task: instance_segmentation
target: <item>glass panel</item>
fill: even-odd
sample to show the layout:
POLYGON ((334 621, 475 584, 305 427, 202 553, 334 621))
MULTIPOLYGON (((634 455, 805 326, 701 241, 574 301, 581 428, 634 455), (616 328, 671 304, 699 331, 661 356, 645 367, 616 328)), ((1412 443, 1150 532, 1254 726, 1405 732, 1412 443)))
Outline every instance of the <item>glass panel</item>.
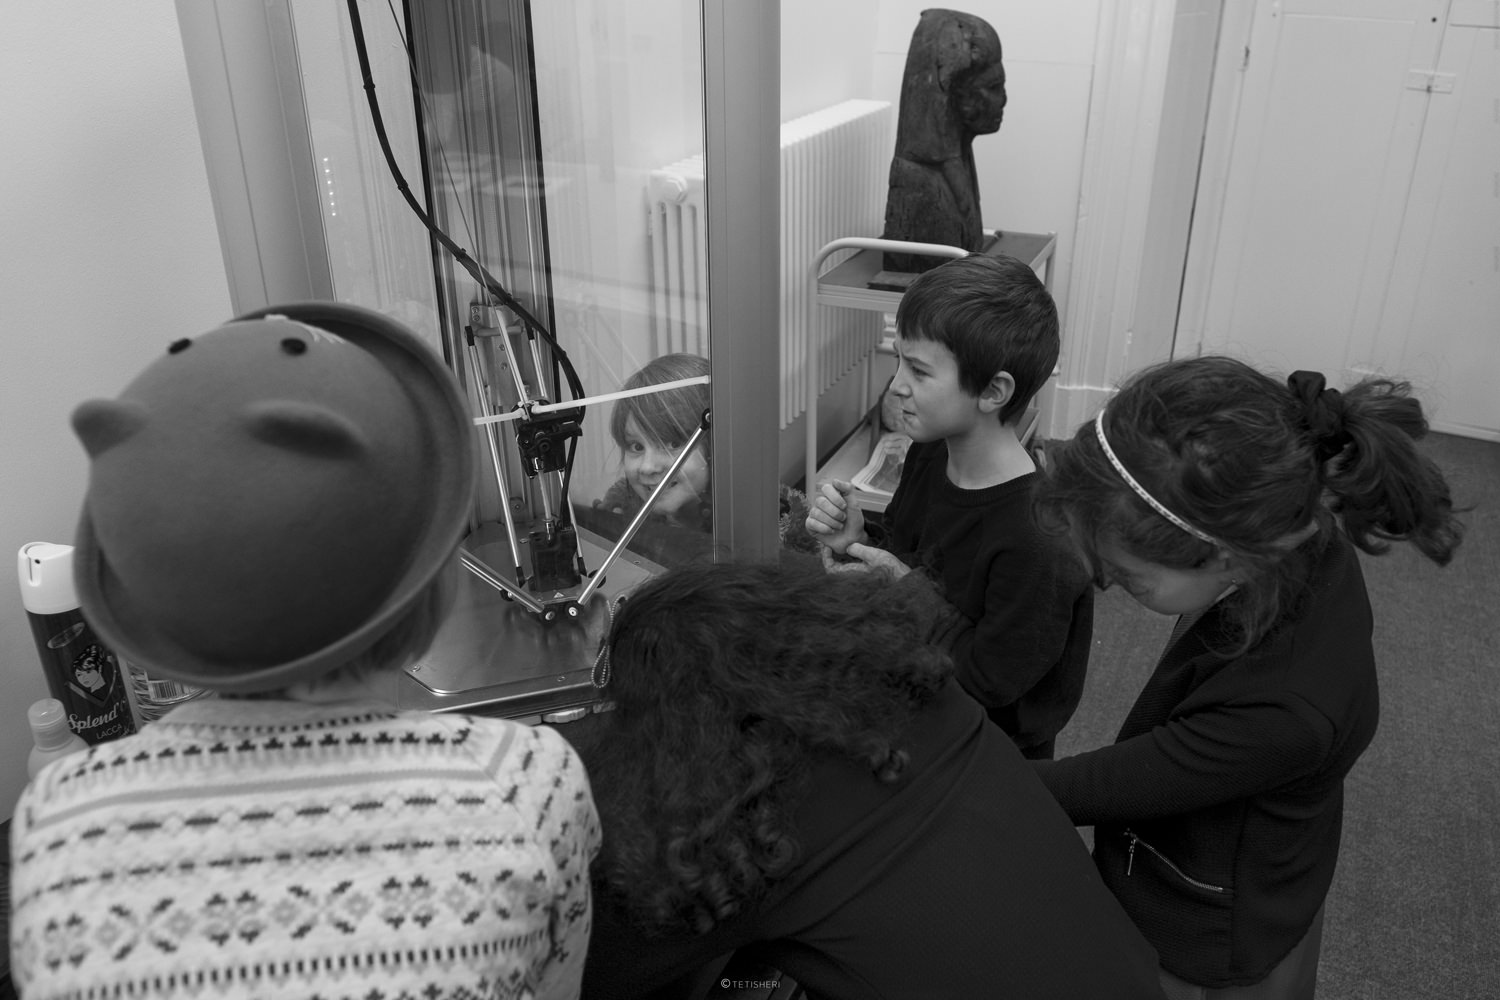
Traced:
POLYGON ((458 610, 425 660, 410 671, 421 687, 414 704, 471 709, 499 702, 504 715, 539 713, 588 702, 591 660, 611 596, 668 566, 712 556, 706 263, 702 202, 702 64, 698 0, 547 0, 424 0, 408 3, 398 25, 390 8, 359 2, 372 57, 378 31, 388 61, 376 82, 395 147, 397 117, 415 120, 413 147, 397 154, 437 225, 462 255, 435 253, 435 301, 445 353, 466 386, 477 421, 482 480, 458 610), (395 61, 403 56, 409 38, 408 104, 399 112, 395 61), (668 180, 653 175, 676 164, 668 180))
MULTIPOLYGON (((613 545, 700 422, 709 394, 704 383, 615 400, 621 389, 706 377, 709 350, 702 273, 705 260, 700 214, 702 173, 671 220, 651 217, 652 171, 702 154, 702 72, 696 0, 663 0, 625 5, 599 0, 544 3, 443 0, 409 5, 433 215, 505 291, 487 288, 446 257, 440 265, 447 311, 459 318, 452 351, 467 376, 480 412, 496 415, 579 397, 599 401, 585 407, 570 470, 530 477, 536 459, 513 428, 500 426, 485 454, 491 466, 480 508, 480 521, 499 527, 508 509, 529 549, 484 559, 503 572, 517 565, 544 590, 566 589, 572 582, 565 542, 553 558, 540 559, 554 524, 566 524, 561 498, 564 477, 581 527, 613 545), (547 332, 540 331, 505 302, 509 293, 547 332)), ((631 548, 667 564, 709 552, 712 545, 705 441, 660 496, 631 548)), ((537 432, 560 447, 565 428, 547 426, 537 432)))
MULTIPOLYGON (((577 339, 576 361, 589 393, 607 393, 637 382, 655 383, 707 374, 706 242, 702 174, 703 139, 701 17, 698 0, 549 0, 530 9, 536 58, 536 96, 548 198, 547 207, 554 296, 560 329, 577 339)), ((658 445, 680 446, 708 403, 705 386, 600 407, 586 427, 573 491, 581 521, 612 538, 660 473, 665 456, 658 445)), ((694 458, 676 486, 657 502, 661 517, 642 529, 640 550, 667 563, 704 554, 711 498, 701 458, 694 458)))
POLYGON ((224 224, 239 252, 230 262, 235 291, 251 305, 329 295, 395 315, 432 340, 468 392, 476 424, 472 445, 486 472, 466 550, 465 592, 429 659, 410 669, 415 707, 488 709, 522 717, 589 693, 589 667, 607 602, 586 599, 613 594, 671 564, 710 556, 770 557, 775 545, 776 253, 775 10, 734 0, 413 0, 270 0, 255 5, 223 1, 180 8, 211 175, 233 213, 224 224), (708 268, 708 217, 728 238, 708 268), (710 462, 705 416, 710 397, 719 409, 710 462), (583 629, 540 627, 549 620, 583 620, 583 629), (707 180, 737 196, 708 198, 707 180), (710 351, 710 306, 718 342, 710 351), (662 472, 673 451, 683 464, 662 472))
MULTIPOLYGON (((430 246, 425 230, 392 181, 368 107, 346 4, 297 0, 289 6, 297 43, 313 161, 335 298, 341 301, 365 306, 402 320, 440 347, 440 321, 430 246)), ((385 3, 361 0, 360 9, 371 67, 388 137, 399 167, 415 187, 421 183, 418 133, 410 111, 412 104, 411 72, 400 41, 402 33, 385 3)))

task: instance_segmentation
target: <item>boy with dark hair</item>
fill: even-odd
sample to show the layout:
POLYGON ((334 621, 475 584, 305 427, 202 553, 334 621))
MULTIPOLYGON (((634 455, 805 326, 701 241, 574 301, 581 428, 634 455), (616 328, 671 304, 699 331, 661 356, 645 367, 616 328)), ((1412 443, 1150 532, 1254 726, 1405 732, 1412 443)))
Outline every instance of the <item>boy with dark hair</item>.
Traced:
POLYGON ((897 312, 899 366, 888 390, 898 405, 903 430, 913 441, 883 523, 869 532, 862 512, 848 500, 852 485, 841 480, 821 485, 806 524, 838 561, 903 577, 914 567, 924 570, 967 621, 950 640, 960 682, 1029 758, 1052 758, 1057 734, 1074 712, 1081 696, 1092 630, 1093 596, 1090 581, 1073 559, 1036 528, 1030 509, 1037 467, 1019 437, 1028 404, 1053 371, 1059 352, 1058 314, 1049 292, 1028 264, 1004 255, 969 255, 919 275, 903 298, 897 312))

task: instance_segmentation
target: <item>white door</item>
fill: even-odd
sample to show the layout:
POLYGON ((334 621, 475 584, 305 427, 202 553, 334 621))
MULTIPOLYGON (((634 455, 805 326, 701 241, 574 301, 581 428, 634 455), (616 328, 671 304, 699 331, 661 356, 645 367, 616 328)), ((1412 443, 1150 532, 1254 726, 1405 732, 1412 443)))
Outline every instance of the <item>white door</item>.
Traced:
POLYGON ((1432 80, 1433 94, 1424 125, 1389 286, 1380 310, 1365 323, 1374 332, 1367 356, 1372 367, 1401 372, 1430 389, 1435 427, 1453 433, 1500 440, 1500 4, 1492 0, 1454 0, 1432 80))
POLYGON ((1229 0, 1249 27, 1242 44, 1226 39, 1219 59, 1238 63, 1238 80, 1221 71, 1210 109, 1210 143, 1217 134, 1221 149, 1205 148, 1205 163, 1224 162, 1223 179, 1201 189, 1175 355, 1225 351, 1282 371, 1303 368, 1326 371, 1334 385, 1371 370, 1412 378, 1438 429, 1500 439, 1500 216, 1500 29, 1500 2, 1484 0, 1229 0))

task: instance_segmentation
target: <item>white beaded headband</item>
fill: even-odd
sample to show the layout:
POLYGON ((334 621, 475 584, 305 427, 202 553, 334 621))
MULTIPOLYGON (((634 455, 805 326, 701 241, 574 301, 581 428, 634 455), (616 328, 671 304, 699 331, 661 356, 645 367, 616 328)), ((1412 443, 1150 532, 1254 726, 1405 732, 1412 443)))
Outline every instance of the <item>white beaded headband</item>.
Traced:
POLYGON ((1159 514, 1178 528, 1207 543, 1222 547, 1221 543, 1212 536, 1193 526, 1170 510, 1153 496, 1128 472, 1107 441, 1104 429, 1104 412, 1102 409, 1094 420, 1096 435, 1106 457, 1117 472, 1130 488, 1159 514))

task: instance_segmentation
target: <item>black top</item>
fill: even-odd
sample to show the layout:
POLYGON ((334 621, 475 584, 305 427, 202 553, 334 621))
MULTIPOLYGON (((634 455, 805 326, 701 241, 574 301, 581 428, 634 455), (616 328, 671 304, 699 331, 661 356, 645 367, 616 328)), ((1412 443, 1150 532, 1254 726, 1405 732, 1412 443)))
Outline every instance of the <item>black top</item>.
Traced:
POLYGON ((1357 555, 1341 536, 1320 554, 1306 599, 1276 629, 1243 656, 1224 657, 1223 616, 1229 598, 1207 611, 1166 651, 1126 719, 1114 746, 1034 766, 1076 824, 1095 824, 1095 862, 1105 880, 1161 954, 1163 967, 1191 982, 1213 988, 1257 983, 1300 941, 1325 897, 1335 868, 1341 829, 1344 777, 1373 738, 1379 713, 1371 612, 1357 555))
POLYGON ((16 995, 10 970, 9 921, 11 908, 10 891, 10 871, 11 867, 10 844, 11 819, 7 818, 0 825, 0 1000, 14 1000, 16 995))
POLYGON ((756 910, 695 938, 651 941, 626 926, 621 917, 597 901, 583 992, 585 1000, 673 996, 657 990, 715 958, 749 944, 763 943, 762 956, 819 998, 957 1000, 1002 996, 1041 1000, 1160 998, 1156 956, 1097 877, 1075 830, 1009 740, 986 720, 978 705, 951 682, 919 716, 905 744, 911 760, 898 783, 881 784, 866 767, 843 759, 825 759, 817 766, 798 814, 802 860, 756 910))
POLYGON ((1051 741, 1069 720, 1081 699, 1092 637, 1093 591, 1091 580, 1073 555, 1036 527, 1031 511, 1032 491, 1039 478, 1034 472, 994 487, 973 490, 960 488, 947 479, 947 445, 941 441, 910 446, 899 485, 885 513, 883 546, 911 566, 927 570, 970 626, 957 632, 951 649, 960 683, 986 708, 991 718, 1024 749, 1051 741))

